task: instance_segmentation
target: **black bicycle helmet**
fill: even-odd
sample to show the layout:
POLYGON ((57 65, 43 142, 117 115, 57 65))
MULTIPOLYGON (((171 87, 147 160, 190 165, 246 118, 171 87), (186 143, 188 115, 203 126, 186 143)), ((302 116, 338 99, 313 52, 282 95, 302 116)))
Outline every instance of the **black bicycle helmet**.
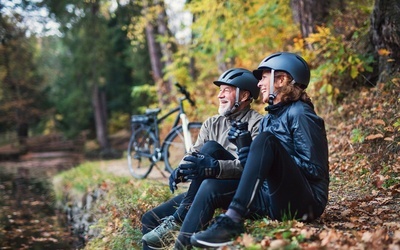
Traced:
POLYGON ((270 70, 272 69, 276 71, 284 71, 290 74, 293 78, 296 84, 298 84, 302 89, 306 89, 309 83, 310 79, 310 71, 309 67, 307 63, 303 58, 296 54, 287 52, 280 52, 271 55, 263 59, 256 70, 253 71, 254 76, 259 80, 261 80, 263 70, 270 70))
POLYGON ((257 87, 258 81, 254 76, 251 71, 241 68, 233 68, 226 71, 222 74, 221 75, 218 80, 214 81, 214 84, 218 86, 222 85, 222 84, 234 86, 240 89, 249 91, 253 99, 257 99, 259 95, 260 90, 258 86, 257 87))

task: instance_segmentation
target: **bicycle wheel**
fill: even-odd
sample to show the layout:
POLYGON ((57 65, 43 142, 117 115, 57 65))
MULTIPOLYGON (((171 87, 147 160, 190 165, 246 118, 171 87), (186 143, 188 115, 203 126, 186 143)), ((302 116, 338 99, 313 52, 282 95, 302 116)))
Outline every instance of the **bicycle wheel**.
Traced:
POLYGON ((131 174, 134 178, 141 179, 146 178, 152 169, 155 163, 152 159, 156 146, 156 139, 154 133, 150 131, 149 127, 140 127, 132 134, 130 140, 127 153, 128 165, 131 174))
MULTIPOLYGON (((183 134, 182 126, 178 126, 168 134, 164 142, 163 154, 163 158, 165 163, 165 170, 171 173, 179 164, 186 152, 183 134)), ((198 122, 193 122, 188 124, 190 135, 191 133, 192 142, 195 143, 201 127, 202 123, 198 122)))

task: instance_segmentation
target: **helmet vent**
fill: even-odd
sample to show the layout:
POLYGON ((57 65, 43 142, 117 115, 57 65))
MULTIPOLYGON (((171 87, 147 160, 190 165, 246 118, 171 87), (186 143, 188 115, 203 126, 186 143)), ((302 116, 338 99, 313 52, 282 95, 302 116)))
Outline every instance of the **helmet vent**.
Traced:
POLYGON ((243 75, 243 73, 241 72, 239 73, 237 73, 231 76, 229 79, 234 79, 239 76, 243 75))

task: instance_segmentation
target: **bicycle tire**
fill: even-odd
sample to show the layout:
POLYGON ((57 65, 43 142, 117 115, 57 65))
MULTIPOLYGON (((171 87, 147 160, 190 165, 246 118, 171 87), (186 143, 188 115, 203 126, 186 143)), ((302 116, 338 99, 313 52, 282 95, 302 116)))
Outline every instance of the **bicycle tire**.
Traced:
MULTIPOLYGON (((182 126, 178 126, 171 131, 167 136, 164 142, 163 147, 163 157, 165 165, 165 170, 170 173, 177 167, 184 156, 186 152, 183 134, 182 126)), ((188 127, 192 138, 192 142, 195 143, 201 128, 202 123, 198 122, 192 122, 188 124, 188 127)))
POLYGON ((131 136, 129 143, 127 155, 128 163, 129 170, 132 176, 137 179, 142 179, 146 178, 151 171, 155 163, 152 159, 156 147, 158 147, 156 143, 157 141, 155 134, 147 127, 139 127, 131 136))

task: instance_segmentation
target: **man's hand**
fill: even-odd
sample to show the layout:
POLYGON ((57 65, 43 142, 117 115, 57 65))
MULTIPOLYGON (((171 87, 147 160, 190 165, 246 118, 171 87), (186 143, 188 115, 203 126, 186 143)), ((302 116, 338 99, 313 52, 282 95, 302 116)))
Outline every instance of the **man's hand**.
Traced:
POLYGON ((238 150, 243 147, 246 147, 251 145, 252 139, 250 132, 248 130, 248 124, 247 122, 243 122, 237 121, 239 122, 233 122, 229 132, 228 133, 228 139, 229 141, 237 146, 238 150))
POLYGON ((189 179, 194 179, 198 177, 216 177, 220 172, 220 166, 218 160, 217 160, 210 156, 205 154, 197 153, 193 153, 193 154, 185 157, 184 160, 188 162, 187 164, 183 164, 179 167, 188 174, 187 177, 189 179), (192 168, 194 170, 191 175, 189 172, 192 168))
POLYGON ((238 154, 238 158, 243 168, 244 168, 246 163, 249 152, 250 147, 248 145, 247 147, 243 147, 239 149, 238 154))
POLYGON ((171 192, 174 193, 174 191, 178 189, 177 184, 178 184, 182 182, 186 182, 188 180, 187 176, 185 176, 183 171, 182 171, 179 166, 178 168, 174 169, 170 175, 169 180, 169 187, 171 192))

